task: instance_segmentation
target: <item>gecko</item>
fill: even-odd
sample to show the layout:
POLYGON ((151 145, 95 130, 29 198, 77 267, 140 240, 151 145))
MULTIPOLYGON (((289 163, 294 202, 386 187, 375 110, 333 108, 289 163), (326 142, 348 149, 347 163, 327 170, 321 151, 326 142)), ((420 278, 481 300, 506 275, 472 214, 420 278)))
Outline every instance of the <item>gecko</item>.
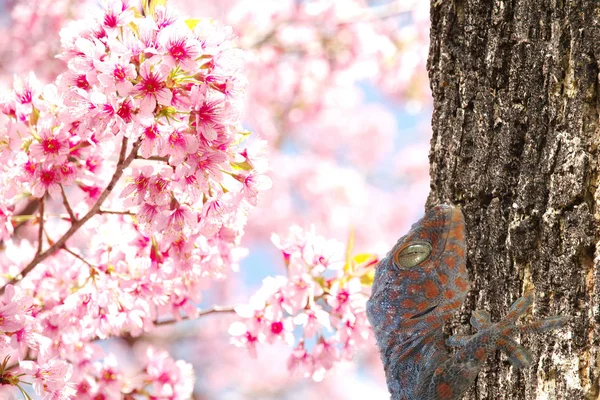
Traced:
POLYGON ((499 349, 506 353, 510 362, 517 368, 525 368, 531 363, 532 357, 529 351, 512 338, 519 333, 548 331, 564 326, 570 317, 556 316, 522 325, 516 325, 517 320, 524 315, 533 302, 533 290, 529 291, 515 301, 504 318, 499 323, 492 323, 488 312, 481 310, 473 312, 470 321, 477 333, 470 335, 457 335, 445 338, 442 327, 462 305, 470 287, 466 265, 465 223, 461 209, 453 205, 441 204, 430 209, 396 244, 377 266, 371 295, 367 303, 367 317, 373 329, 385 371, 387 384, 392 400, 457 400, 470 388, 488 356, 499 349), (452 353, 449 347, 455 347, 456 351, 452 353))

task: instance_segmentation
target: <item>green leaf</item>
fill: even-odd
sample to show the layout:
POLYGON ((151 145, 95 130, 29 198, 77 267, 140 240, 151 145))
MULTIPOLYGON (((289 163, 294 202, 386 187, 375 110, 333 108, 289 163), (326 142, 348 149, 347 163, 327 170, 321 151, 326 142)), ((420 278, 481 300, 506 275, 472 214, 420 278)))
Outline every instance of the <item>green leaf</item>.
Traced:
POLYGON ((352 252, 353 252, 355 240, 354 230, 352 226, 350 229, 350 233, 348 239, 346 249, 346 258, 345 256, 346 263, 344 267, 344 271, 347 272, 353 272, 352 252))
POLYGON ((354 262, 359 265, 365 264, 368 265, 374 263, 372 262, 377 262, 378 257, 376 255, 368 253, 361 253, 354 256, 353 259, 354 262))
POLYGON ((188 19, 186 20, 185 21, 186 25, 188 26, 190 30, 193 30, 198 24, 201 20, 202 19, 188 19))
POLYGON ((244 162, 234 162, 230 164, 234 169, 235 170, 242 170, 249 171, 253 169, 253 167, 246 161, 242 161, 244 162))
POLYGON ((360 281, 364 286, 371 287, 373 284, 375 277, 375 269, 373 268, 365 273, 364 275, 360 277, 360 281))

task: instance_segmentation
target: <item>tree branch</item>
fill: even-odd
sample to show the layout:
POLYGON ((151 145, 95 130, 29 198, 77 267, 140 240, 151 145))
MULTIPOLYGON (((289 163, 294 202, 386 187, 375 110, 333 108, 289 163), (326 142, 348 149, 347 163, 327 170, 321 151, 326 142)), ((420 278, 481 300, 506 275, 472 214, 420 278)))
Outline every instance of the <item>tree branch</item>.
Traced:
POLYGON ((70 238, 90 219, 97 214, 102 204, 114 188, 116 184, 121 177, 125 168, 127 168, 135 158, 138 150, 141 144, 141 139, 135 142, 129 155, 125 159, 126 147, 128 142, 127 138, 123 138, 121 152, 117 166, 112 178, 91 209, 80 219, 73 223, 63 236, 49 248, 45 251, 36 255, 32 261, 22 270, 20 274, 13 278, 0 289, 0 296, 4 293, 5 289, 8 284, 14 284, 25 277, 29 273, 40 263, 52 255, 58 250, 64 247, 66 241, 70 238))
POLYGON ((158 161, 168 163, 169 159, 169 157, 167 156, 151 156, 146 158, 141 156, 137 156, 136 159, 151 161, 158 161))
POLYGON ((38 242, 38 246, 37 250, 36 255, 42 254, 43 244, 44 221, 45 216, 44 215, 44 196, 41 197, 39 204, 39 221, 38 242))
MULTIPOLYGON (((210 314, 217 313, 231 313, 235 312, 234 307, 232 306, 214 306, 208 309, 199 311, 196 319, 210 314)), ((190 320, 189 316, 184 316, 179 319, 174 319, 174 318, 162 321, 155 321, 155 326, 159 326, 170 325, 178 322, 184 320, 190 320)))
POLYGON ((63 250, 70 254, 81 261, 87 265, 92 268, 96 268, 95 267, 81 256, 78 254, 69 249, 68 247, 64 246, 63 246, 62 250, 63 250))
POLYGON ((110 210, 99 209, 98 214, 107 214, 124 215, 135 216, 136 214, 130 211, 110 210))
MULTIPOLYGON (((212 314, 221 313, 225 314, 226 313, 231 313, 235 312, 234 307, 232 306, 214 306, 208 309, 199 311, 198 316, 193 320, 197 320, 203 317, 212 314)), ((184 316, 178 319, 174 319, 174 318, 162 321, 154 321, 154 326, 160 326, 171 325, 181 321, 188 320, 192 320, 188 316, 184 316)), ((97 336, 89 340, 90 342, 100 340, 97 336)), ((123 334, 128 336, 128 333, 123 334)))
POLYGON ((68 201, 63 185, 62 184, 60 185, 62 200, 63 198, 63 204, 69 215, 71 219, 71 222, 74 223, 78 220, 77 219, 68 201))
POLYGON ((411 12, 414 8, 409 4, 407 5, 405 1, 399 0, 378 6, 370 7, 365 8, 358 13, 354 17, 342 22, 338 23, 338 26, 341 26, 355 23, 366 22, 370 22, 387 19, 411 12))

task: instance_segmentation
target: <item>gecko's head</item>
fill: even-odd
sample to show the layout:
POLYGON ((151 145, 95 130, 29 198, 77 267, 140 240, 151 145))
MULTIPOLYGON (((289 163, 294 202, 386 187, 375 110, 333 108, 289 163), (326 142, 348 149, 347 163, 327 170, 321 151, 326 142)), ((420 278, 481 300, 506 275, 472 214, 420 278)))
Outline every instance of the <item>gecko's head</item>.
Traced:
POLYGON ((403 321, 414 324, 436 310, 437 318, 451 313, 462 304, 468 288, 468 282, 465 264, 465 227, 463 215, 458 207, 442 204, 430 209, 422 219, 412 226, 411 230, 397 242, 384 259, 378 264, 371 297, 367 305, 368 318, 376 333, 385 333, 397 329, 403 321))

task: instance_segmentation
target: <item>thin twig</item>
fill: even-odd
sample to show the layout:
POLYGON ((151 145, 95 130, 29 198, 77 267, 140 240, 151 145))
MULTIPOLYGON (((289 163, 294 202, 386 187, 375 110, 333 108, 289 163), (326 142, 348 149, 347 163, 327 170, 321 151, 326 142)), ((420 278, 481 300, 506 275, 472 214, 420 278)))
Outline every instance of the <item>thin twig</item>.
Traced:
MULTIPOLYGON (((210 314, 217 313, 232 313, 235 311, 233 306, 214 306, 208 309, 199 311, 196 319, 210 314)), ((159 326, 170 325, 178 322, 184 320, 190 320, 189 316, 184 316, 176 320, 175 318, 162 321, 155 321, 154 325, 159 326)))
MULTIPOLYGON (((39 208, 39 198, 31 197, 28 201, 27 205, 20 211, 12 216, 12 218, 16 218, 26 216, 33 216, 39 208)), ((31 220, 20 220, 16 225, 13 230, 13 236, 23 227, 25 223, 31 220)))
MULTIPOLYGON (((217 313, 231 313, 235 312, 234 307, 232 306, 214 306, 208 309, 199 311, 197 317, 192 320, 196 320, 197 320, 204 316, 217 313)), ((178 319, 170 319, 162 321, 154 321, 154 326, 160 326, 171 325, 184 320, 191 320, 188 316, 184 316, 178 319)), ((100 340, 97 336, 89 340, 90 342, 100 340)))
MULTIPOLYGON (((407 5, 405 0, 397 0, 392 2, 378 6, 364 8, 347 20, 338 22, 336 26, 341 26, 364 22, 371 22, 396 17, 411 12, 414 6, 409 4, 407 5)), ((244 49, 254 49, 259 48, 267 43, 276 36, 277 31, 279 30, 280 26, 289 24, 293 21, 288 20, 273 27, 270 31, 250 45, 244 46, 244 49)))
MULTIPOLYGON (((119 159, 117 165, 122 165, 124 162, 128 143, 128 139, 127 137, 123 137, 122 144, 120 151, 119 159)), ((135 152, 133 148, 130 156, 133 155, 133 159, 137 157, 137 149, 141 144, 141 139, 139 139, 137 143, 133 146, 135 148, 135 152), (137 148, 136 149, 136 144, 137 144, 137 148)))
POLYGON ((49 248, 45 251, 36 255, 32 261, 22 270, 20 274, 13 278, 0 289, 0 296, 4 293, 7 284, 14 284, 25 277, 29 273, 41 262, 48 258, 65 245, 66 241, 70 238, 90 219, 97 214, 102 204, 114 188, 116 184, 121 177, 124 171, 131 163, 134 159, 141 144, 141 139, 135 142, 130 153, 126 158, 123 156, 126 151, 124 149, 128 143, 127 138, 124 138, 122 144, 121 155, 114 174, 112 178, 104 190, 99 197, 97 201, 83 217, 72 224, 65 234, 49 248))
POLYGON ((339 26, 363 22, 371 22, 396 17, 413 11, 414 6, 406 3, 404 0, 399 0, 378 6, 365 8, 352 18, 338 23, 339 26))
POLYGON ((130 211, 110 210, 99 209, 98 214, 109 214, 124 215, 135 216, 136 214, 130 211))
POLYGON ((159 161, 168 163, 169 161, 169 157, 165 156, 153 156, 147 157, 137 156, 136 159, 152 161, 159 161))
POLYGON ((69 215, 71 219, 71 222, 74 223, 78 220, 77 219, 68 201, 63 185, 61 184, 60 186, 62 198, 63 200, 63 204, 69 215))
POLYGON ((36 254, 36 256, 42 253, 43 245, 44 220, 45 216, 44 215, 44 208, 45 203, 44 198, 43 196, 40 200, 39 207, 39 221, 38 242, 38 246, 36 254))
POLYGON ((68 247, 64 246, 63 246, 62 250, 63 250, 70 254, 81 261, 87 265, 92 268, 96 268, 95 267, 81 256, 78 254, 69 249, 68 247))

